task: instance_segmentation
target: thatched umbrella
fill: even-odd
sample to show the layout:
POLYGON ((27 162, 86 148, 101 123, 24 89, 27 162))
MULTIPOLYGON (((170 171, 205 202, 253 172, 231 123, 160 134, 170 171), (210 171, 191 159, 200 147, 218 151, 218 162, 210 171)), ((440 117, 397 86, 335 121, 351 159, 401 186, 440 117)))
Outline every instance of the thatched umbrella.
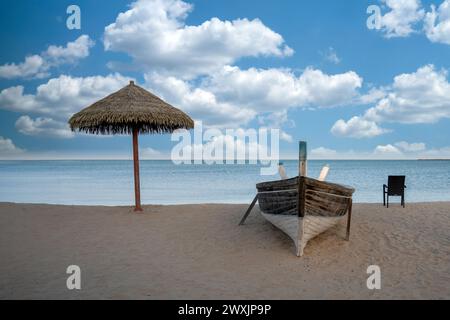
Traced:
POLYGON ((96 102, 90 106, 75 114, 70 118, 69 123, 72 131, 80 131, 95 134, 133 134, 133 140, 134 175, 135 187, 135 211, 142 211, 140 200, 138 137, 138 133, 171 133, 178 129, 190 129, 194 127, 194 122, 188 115, 167 103, 161 99, 130 81, 129 85, 114 93, 96 102))

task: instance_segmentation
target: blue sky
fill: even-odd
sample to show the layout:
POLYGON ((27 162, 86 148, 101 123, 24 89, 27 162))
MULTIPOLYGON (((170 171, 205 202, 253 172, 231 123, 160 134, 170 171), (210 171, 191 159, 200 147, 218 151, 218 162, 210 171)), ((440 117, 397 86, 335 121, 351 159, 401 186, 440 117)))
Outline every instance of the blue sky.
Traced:
MULTIPOLYGON (((422 1, 417 0, 281 1, 209 1, 153 0, 133 2, 132 1, 5 1, 0 16, 0 37, 3 43, 0 55, 0 158, 9 159, 72 158, 129 158, 131 154, 130 137, 95 137, 71 133, 65 124, 70 115, 135 79, 138 83, 212 128, 277 128, 282 130, 281 153, 283 157, 295 157, 300 139, 308 141, 311 155, 316 158, 360 158, 381 159, 450 158, 450 76, 450 0, 422 1), (81 8, 81 30, 68 30, 66 9, 73 3, 81 8), (370 15, 366 11, 370 5, 378 5, 381 13, 379 29, 368 29, 366 22, 370 15)), ((142 136, 141 145, 143 157, 165 158, 175 143, 167 136, 142 136)))

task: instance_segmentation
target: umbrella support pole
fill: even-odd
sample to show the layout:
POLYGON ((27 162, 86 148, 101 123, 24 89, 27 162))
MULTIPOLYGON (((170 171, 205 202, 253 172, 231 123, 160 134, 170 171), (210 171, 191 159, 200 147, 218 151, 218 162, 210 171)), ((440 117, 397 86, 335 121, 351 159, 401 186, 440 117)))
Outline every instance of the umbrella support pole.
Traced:
POLYGON ((140 187, 139 166, 139 157, 138 136, 138 129, 133 129, 133 151, 134 173, 135 195, 135 207, 134 212, 138 212, 142 211, 141 205, 140 194, 140 187))

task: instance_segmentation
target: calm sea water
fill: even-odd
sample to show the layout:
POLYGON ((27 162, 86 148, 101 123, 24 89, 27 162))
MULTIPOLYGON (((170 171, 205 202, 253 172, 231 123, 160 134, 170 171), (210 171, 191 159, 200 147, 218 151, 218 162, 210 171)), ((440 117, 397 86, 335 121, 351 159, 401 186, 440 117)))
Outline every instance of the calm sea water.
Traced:
MULTIPOLYGON (((131 161, 0 161, 0 202, 67 204, 90 205, 94 204, 107 205, 130 205, 134 200, 133 169, 131 161)), ((255 193, 255 184, 262 181, 277 180, 277 176, 261 176, 259 165, 175 165, 170 161, 141 161, 141 195, 143 204, 231 203, 247 203, 252 200, 255 193)), ((450 201, 450 161, 308 161, 309 176, 317 177, 323 165, 329 164, 331 169, 327 180, 356 187, 355 202, 380 202, 382 198, 382 186, 386 181, 388 175, 406 175, 407 192, 406 197, 407 202, 436 201, 450 201)), ((297 175, 297 161, 285 161, 284 165, 290 178, 297 175)))

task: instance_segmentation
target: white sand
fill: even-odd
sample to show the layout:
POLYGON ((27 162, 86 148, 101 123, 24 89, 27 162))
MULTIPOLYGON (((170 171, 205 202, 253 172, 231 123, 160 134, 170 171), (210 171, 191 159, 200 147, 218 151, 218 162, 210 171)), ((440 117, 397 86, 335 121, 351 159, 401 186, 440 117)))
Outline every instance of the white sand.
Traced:
POLYGON ((0 298, 42 298, 71 299, 93 298, 116 299, 120 298, 155 299, 379 299, 450 299, 450 203, 409 204, 405 210, 396 205, 387 210, 380 205, 354 205, 351 242, 344 241, 345 226, 341 225, 311 241, 306 247, 304 257, 298 259, 294 254, 294 247, 289 238, 261 218, 256 209, 250 216, 245 227, 236 226, 247 206, 234 205, 148 206, 143 214, 133 214, 129 208, 88 207, 10 204, 4 203, 0 205, 0 298), (66 267, 72 264, 80 265, 82 273, 82 291, 69 291, 66 287, 66 267), (382 289, 373 291, 366 288, 366 268, 372 264, 380 265, 382 274, 382 289))

